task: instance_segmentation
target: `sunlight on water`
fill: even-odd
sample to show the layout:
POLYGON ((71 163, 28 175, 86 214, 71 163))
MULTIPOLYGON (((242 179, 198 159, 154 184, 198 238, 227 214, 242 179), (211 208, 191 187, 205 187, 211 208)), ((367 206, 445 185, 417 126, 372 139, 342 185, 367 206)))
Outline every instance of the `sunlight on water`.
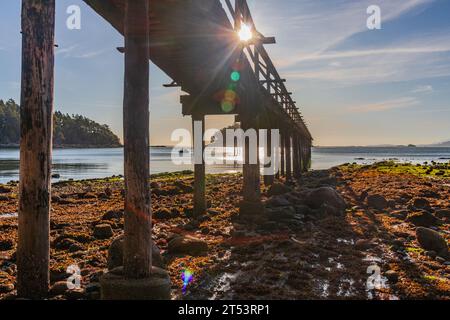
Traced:
MULTIPOLYGON (((427 161, 446 162, 450 161, 450 148, 395 148, 331 147, 329 148, 313 148, 312 157, 312 169, 316 170, 325 169, 345 163, 369 164, 378 161, 394 159, 399 161, 417 163, 427 161)), ((55 149, 53 155, 53 173, 60 176, 59 180, 75 179, 76 180, 108 177, 123 174, 123 148, 104 149, 55 149)), ((215 148, 207 158, 207 162, 212 164, 207 165, 207 173, 232 173, 241 171, 243 157, 241 148, 215 148)), ((151 163, 150 170, 152 174, 166 172, 170 172, 186 170, 192 170, 193 166, 189 164, 176 165, 171 161, 172 147, 152 147, 150 151, 151 163)), ((18 180, 19 158, 19 149, 0 149, 0 183, 18 180)), ((191 160, 192 155, 190 149, 186 148, 178 157, 191 160)), ((264 151, 261 147, 259 154, 261 164, 264 160, 264 151)))

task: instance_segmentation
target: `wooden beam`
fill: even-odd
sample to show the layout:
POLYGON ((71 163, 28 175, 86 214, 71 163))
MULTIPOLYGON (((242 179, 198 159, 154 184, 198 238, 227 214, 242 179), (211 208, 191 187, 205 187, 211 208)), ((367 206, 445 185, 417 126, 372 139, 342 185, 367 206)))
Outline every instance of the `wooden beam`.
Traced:
POLYGON ((149 278, 151 268, 151 221, 149 175, 149 63, 148 0, 126 1, 125 26, 125 66, 124 89, 124 155, 125 163, 124 167, 125 177, 125 212, 124 268, 125 276, 132 279, 149 278))
POLYGON ((54 87, 54 44, 55 22, 55 0, 22 0, 22 61, 21 106, 20 173, 18 228, 19 239, 17 253, 17 287, 19 296, 34 299, 46 297, 48 293, 49 279, 49 223, 51 180, 52 122, 54 87))

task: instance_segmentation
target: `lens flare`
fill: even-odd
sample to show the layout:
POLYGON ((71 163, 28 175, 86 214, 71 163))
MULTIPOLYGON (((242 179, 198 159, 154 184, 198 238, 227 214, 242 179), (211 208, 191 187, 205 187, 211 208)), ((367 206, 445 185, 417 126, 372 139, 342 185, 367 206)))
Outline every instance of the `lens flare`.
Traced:
POLYGON ((183 282, 183 285, 182 290, 184 294, 186 290, 188 285, 192 282, 193 278, 193 273, 190 269, 186 269, 182 271, 181 278, 183 282))
POLYGON ((240 31, 238 33, 239 37, 241 41, 246 42, 252 39, 253 37, 253 33, 251 29, 248 25, 242 23, 240 31))
POLYGON ((231 74, 231 80, 235 82, 238 82, 239 81, 241 76, 239 72, 237 71, 233 71, 231 74))

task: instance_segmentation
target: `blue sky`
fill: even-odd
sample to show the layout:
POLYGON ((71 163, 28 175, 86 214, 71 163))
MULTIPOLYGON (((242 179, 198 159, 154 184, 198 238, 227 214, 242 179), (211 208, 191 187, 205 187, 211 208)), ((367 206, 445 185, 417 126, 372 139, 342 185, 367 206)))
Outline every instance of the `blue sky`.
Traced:
MULTIPOLYGON (((298 104, 318 145, 419 144, 450 140, 450 4, 447 0, 248 0, 259 31, 268 36, 276 36, 278 44, 266 46, 270 54, 298 104), (367 30, 367 6, 380 5, 382 17, 382 30, 367 30)), ((55 108, 63 112, 83 114, 99 122, 108 124, 121 137, 122 132, 123 57, 115 48, 123 45, 123 38, 80 0, 57 0, 56 40, 59 46, 56 52, 55 81, 55 108), (67 30, 66 25, 66 8, 71 5, 80 5, 82 15, 81 30, 67 30)), ((0 4, 0 99, 20 99, 20 0, 3 0, 0 4)), ((150 90, 151 144, 171 144, 170 135, 176 128, 190 128, 190 118, 182 117, 178 90, 163 88, 162 84, 171 82, 162 72, 152 65, 150 90)), ((207 127, 220 128, 231 123, 233 117, 223 116, 207 118, 207 127)))

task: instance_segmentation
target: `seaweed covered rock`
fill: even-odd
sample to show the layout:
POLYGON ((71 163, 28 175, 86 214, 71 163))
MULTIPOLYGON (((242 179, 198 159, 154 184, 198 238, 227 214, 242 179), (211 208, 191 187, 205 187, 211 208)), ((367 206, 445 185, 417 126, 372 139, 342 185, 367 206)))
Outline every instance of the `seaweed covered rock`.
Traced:
POLYGON ((343 212, 347 206, 345 201, 339 193, 334 189, 330 187, 322 187, 308 191, 304 195, 306 205, 313 209, 318 209, 322 207, 333 207, 338 212, 343 212))
POLYGON ((416 228, 416 234, 417 240, 423 249, 436 252, 440 256, 445 257, 449 257, 448 245, 445 239, 437 232, 433 230, 427 228, 421 227, 416 228))
MULTIPOLYGON (((124 235, 122 234, 114 239, 111 244, 108 251, 108 255, 107 266, 109 270, 111 270, 121 266, 123 266, 123 251, 124 235)), ((152 248, 152 265, 161 268, 166 268, 164 263, 161 255, 160 250, 157 245, 153 241, 152 248)))
POLYGON ((168 252, 171 254, 185 254, 194 256, 206 254, 208 250, 208 246, 206 241, 190 236, 179 236, 171 240, 168 244, 168 252))

